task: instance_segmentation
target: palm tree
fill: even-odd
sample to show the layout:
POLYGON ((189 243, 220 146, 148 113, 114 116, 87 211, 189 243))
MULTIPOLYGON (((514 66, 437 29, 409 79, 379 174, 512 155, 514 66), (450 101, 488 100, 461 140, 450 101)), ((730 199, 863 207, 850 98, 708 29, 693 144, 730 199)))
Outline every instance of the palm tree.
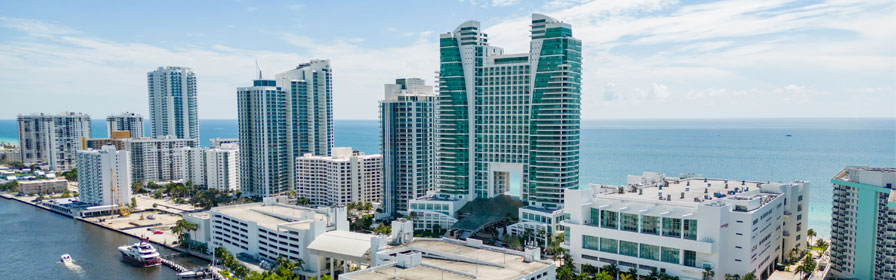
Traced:
POLYGON ((632 274, 625 273, 621 273, 619 276, 619 280, 633 280, 635 276, 632 274))
POLYGON ((639 275, 638 276, 638 272, 636 268, 628 268, 630 269, 626 272, 633 278, 631 279, 638 279, 639 275))
POLYGON ((557 279, 562 280, 574 280, 575 276, 570 267, 566 266, 561 266, 561 267, 557 269, 557 279))
POLYGON ((609 273, 606 271, 602 271, 598 273, 597 273, 594 278, 596 280, 612 280, 613 278, 610 273, 609 273))
POLYGON ((758 280, 754 273, 751 272, 746 274, 740 279, 743 280, 758 280))
POLYGON ((817 233, 813 229, 809 228, 807 232, 807 236, 811 238, 816 236, 817 233))
POLYGON ((658 280, 661 278, 661 274, 655 268, 651 270, 651 271, 648 275, 644 277, 644 279, 651 280, 658 280))
POLYGON ((741 278, 739 274, 725 274, 724 276, 726 280, 740 280, 740 278, 741 278))
POLYGON ((607 272, 608 274, 612 276, 614 280, 615 280, 618 275, 620 271, 616 264, 608 264, 603 267, 602 270, 607 272))
POLYGON ((703 278, 704 280, 708 280, 713 278, 715 275, 715 273, 711 267, 704 267, 704 271, 702 272, 703 278))

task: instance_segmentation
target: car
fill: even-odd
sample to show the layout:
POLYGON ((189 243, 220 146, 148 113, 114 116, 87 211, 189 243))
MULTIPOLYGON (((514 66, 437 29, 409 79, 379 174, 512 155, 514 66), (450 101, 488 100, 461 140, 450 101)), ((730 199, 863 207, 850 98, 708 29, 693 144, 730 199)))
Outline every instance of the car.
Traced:
POLYGON ((163 232, 158 230, 154 231, 153 230, 153 234, 163 234, 163 232))

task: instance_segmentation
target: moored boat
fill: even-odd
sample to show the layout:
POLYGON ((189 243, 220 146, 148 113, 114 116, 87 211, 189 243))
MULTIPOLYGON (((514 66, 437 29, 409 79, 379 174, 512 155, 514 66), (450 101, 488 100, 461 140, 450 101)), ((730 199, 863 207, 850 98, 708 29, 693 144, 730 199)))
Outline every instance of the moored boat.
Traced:
POLYGON ((138 243, 118 247, 119 250, 124 260, 136 265, 144 267, 149 267, 161 265, 161 259, 156 249, 149 243, 148 239, 141 238, 138 243))
POLYGON ((72 263, 72 260, 70 255, 68 254, 63 254, 62 256, 61 254, 60 260, 63 264, 67 264, 72 263))

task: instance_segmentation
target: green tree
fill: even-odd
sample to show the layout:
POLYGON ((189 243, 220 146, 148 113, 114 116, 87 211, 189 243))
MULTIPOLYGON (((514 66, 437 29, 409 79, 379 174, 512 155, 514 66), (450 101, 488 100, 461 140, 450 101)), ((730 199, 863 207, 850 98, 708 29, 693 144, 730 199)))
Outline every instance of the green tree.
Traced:
POLYGON ((78 175, 78 173, 77 168, 72 168, 71 170, 63 172, 62 173, 61 175, 67 180, 70 181, 77 181, 78 175))
POLYGON ((609 264, 604 266, 603 265, 602 271, 605 271, 615 280, 618 275, 620 271, 618 267, 614 264, 609 264))
POLYGON ((594 275, 594 279, 597 280, 613 280, 613 276, 610 275, 612 274, 606 271, 600 271, 600 272, 594 275))
POLYGON ((704 272, 703 270, 702 275, 704 280, 708 280, 712 279, 715 275, 715 273, 712 268, 708 267, 704 267, 704 272))
POLYGON ((130 207, 133 209, 136 209, 137 207, 137 202, 135 197, 131 197, 130 207))
POLYGON ((385 224, 385 223, 381 223, 374 229, 374 233, 379 234, 387 235, 391 234, 391 226, 385 224))
POLYGON ((65 191, 64 189, 60 197, 63 198, 67 198, 71 197, 71 195, 70 191, 66 189, 65 191))
POLYGON ((179 244, 183 245, 186 241, 190 239, 188 231, 194 231, 198 229, 198 225, 189 222, 183 219, 176 221, 175 226, 170 230, 177 235, 179 244))
POLYGON ((807 230, 807 236, 811 238, 816 236, 817 233, 816 233, 813 228, 812 230, 811 228, 807 230))
POLYGON ((558 280, 575 280, 575 275, 571 268, 567 266, 562 266, 558 268, 557 267, 557 272, 556 272, 558 280))
POLYGON ((750 272, 746 274, 740 279, 745 280, 758 280, 758 279, 753 272, 750 272))

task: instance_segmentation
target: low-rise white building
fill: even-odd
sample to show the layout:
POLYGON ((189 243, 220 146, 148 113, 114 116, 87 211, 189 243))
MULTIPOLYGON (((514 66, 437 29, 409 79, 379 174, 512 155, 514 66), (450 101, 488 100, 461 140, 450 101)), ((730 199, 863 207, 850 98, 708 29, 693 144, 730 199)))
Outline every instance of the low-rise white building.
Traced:
POLYGON ((299 274, 309 277, 317 276, 326 269, 326 264, 322 258, 309 252, 308 247, 316 238, 329 231, 349 231, 346 208, 310 208, 287 204, 278 203, 278 197, 267 197, 263 202, 211 208, 208 212, 183 215, 187 221, 199 225, 197 230, 189 232, 193 241, 207 244, 208 252, 212 253, 218 247, 224 247, 233 255, 244 253, 263 260, 274 261, 279 256, 287 257, 292 261, 303 260, 304 264, 299 274))
POLYGON ((129 204, 131 197, 131 189, 130 156, 128 151, 118 151, 113 145, 108 145, 99 150, 90 149, 77 151, 76 156, 76 162, 78 170, 78 186, 79 200, 90 205, 122 205, 129 204))
POLYGON ((333 148, 332 156, 316 156, 309 154, 296 158, 295 165, 296 191, 298 197, 307 198, 314 205, 344 205, 350 202, 380 202, 382 198, 382 156, 378 154, 366 155, 347 147, 333 148))
POLYGON ((773 272, 775 264, 783 261, 790 249, 805 243, 809 183, 802 181, 778 183, 696 178, 669 178, 657 173, 644 173, 644 176, 629 176, 626 186, 592 185, 585 189, 566 189, 564 214, 568 216, 561 224, 565 230, 565 243, 561 246, 568 250, 577 266, 590 265, 596 267, 614 264, 624 271, 635 267, 642 276, 654 270, 685 279, 703 279, 704 269, 709 268, 715 272, 715 279, 724 279, 725 274, 754 274, 764 279, 773 272))
POLYGON ((67 180, 60 178, 51 179, 31 180, 18 181, 17 186, 17 191, 23 193, 28 194, 32 193, 36 194, 55 193, 61 193, 67 189, 67 180))

